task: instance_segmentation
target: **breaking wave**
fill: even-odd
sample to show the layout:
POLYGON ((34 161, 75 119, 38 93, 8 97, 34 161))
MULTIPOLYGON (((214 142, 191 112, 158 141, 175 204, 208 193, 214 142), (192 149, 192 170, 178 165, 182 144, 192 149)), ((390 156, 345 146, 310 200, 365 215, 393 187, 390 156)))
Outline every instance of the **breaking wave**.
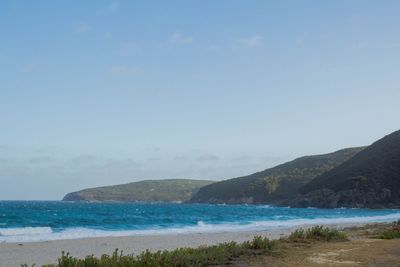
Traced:
POLYGON ((227 223, 206 223, 198 220, 197 224, 178 227, 155 227, 148 229, 135 229, 129 230, 111 229, 95 229, 84 227, 74 227, 61 230, 55 230, 50 227, 32 227, 10 228, 0 228, 0 242, 33 242, 53 240, 101 237, 151 235, 185 234, 196 233, 212 233, 238 231, 265 231, 277 229, 287 229, 295 227, 309 226, 320 224, 326 225, 339 224, 360 224, 376 222, 388 222, 400 219, 400 213, 387 214, 389 215, 373 216, 339 217, 333 218, 320 218, 288 219, 284 220, 280 219, 258 221, 227 223))

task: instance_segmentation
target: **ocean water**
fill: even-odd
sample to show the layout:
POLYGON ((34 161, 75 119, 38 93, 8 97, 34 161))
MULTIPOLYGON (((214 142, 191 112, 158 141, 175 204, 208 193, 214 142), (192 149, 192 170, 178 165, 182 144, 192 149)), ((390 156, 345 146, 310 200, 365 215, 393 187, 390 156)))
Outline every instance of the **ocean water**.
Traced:
POLYGON ((52 201, 0 201, 0 242, 30 242, 50 240, 105 236, 145 235, 158 234, 218 232, 231 231, 264 230, 314 224, 376 222, 387 222, 400 219, 400 210, 391 209, 381 210, 359 209, 327 209, 276 207, 261 205, 224 205, 141 203, 87 203, 52 201))

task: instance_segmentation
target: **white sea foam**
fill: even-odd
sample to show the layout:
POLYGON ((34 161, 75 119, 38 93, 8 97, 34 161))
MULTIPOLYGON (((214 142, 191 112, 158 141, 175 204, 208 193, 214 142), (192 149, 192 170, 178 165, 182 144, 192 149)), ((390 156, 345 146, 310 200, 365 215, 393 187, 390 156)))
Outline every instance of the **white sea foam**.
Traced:
POLYGON ((326 225, 333 224, 357 224, 379 222, 388 222, 400 219, 400 213, 394 213, 389 215, 375 216, 343 217, 329 218, 305 219, 275 220, 231 223, 217 224, 210 224, 200 221, 195 226, 189 226, 170 228, 159 228, 140 230, 104 230, 85 228, 69 228, 62 231, 54 231, 49 227, 35 227, 13 228, 0 228, 0 242, 14 243, 15 242, 34 242, 52 240, 71 239, 97 237, 120 236, 155 235, 182 234, 195 233, 212 233, 238 231, 258 231, 278 229, 284 229, 309 225, 313 225, 322 224, 326 225))
POLYGON ((263 209, 272 209, 275 207, 268 205, 260 205, 255 207, 258 207, 256 208, 263 209))
POLYGON ((16 236, 33 235, 50 234, 53 232, 51 228, 49 227, 25 227, 21 228, 0 228, 0 241, 2 236, 16 236))

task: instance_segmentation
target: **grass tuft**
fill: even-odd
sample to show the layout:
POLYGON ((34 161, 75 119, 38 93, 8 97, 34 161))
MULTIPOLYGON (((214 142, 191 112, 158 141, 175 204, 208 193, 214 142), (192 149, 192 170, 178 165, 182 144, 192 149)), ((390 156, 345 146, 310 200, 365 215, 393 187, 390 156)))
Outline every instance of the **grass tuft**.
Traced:
POLYGON ((235 242, 229 242, 211 246, 203 246, 196 248, 181 248, 170 251, 167 250, 154 252, 147 250, 136 256, 132 254, 125 255, 117 249, 114 252, 111 256, 107 255, 102 255, 99 259, 93 255, 88 256, 84 259, 80 259, 73 257, 68 253, 63 252, 56 265, 47 265, 43 267, 179 267, 199 267, 226 264, 228 264, 233 260, 241 256, 259 254, 264 254, 268 255, 273 253, 277 248, 277 241, 272 241, 267 238, 259 236, 255 236, 253 240, 239 244, 235 242))
MULTIPOLYGON (((100 258, 93 255, 88 256, 83 259, 78 259, 63 251, 59 259, 57 264, 45 265, 41 267, 190 267, 200 267, 231 264, 236 258, 257 255, 273 255, 280 251, 280 240, 270 240, 266 237, 256 236, 252 240, 241 243, 232 242, 228 242, 210 246, 201 246, 197 248, 180 248, 169 251, 168 250, 153 252, 146 250, 138 255, 130 254, 125 255, 117 249, 110 255, 103 254, 100 258)), ((281 241, 302 242, 311 240, 332 241, 342 241, 347 240, 346 234, 340 231, 321 226, 316 226, 305 230, 299 229, 295 231, 286 239, 281 241)), ((29 267, 26 265, 20 265, 23 267, 29 267)), ((400 230, 400 221, 398 224, 400 230)))
POLYGON ((393 223, 390 229, 385 230, 382 234, 378 236, 378 238, 385 239, 391 239, 400 238, 400 220, 398 221, 393 223))
POLYGON ((348 240, 346 233, 343 232, 336 229, 334 229, 322 226, 315 226, 305 230, 303 229, 298 229, 291 233, 290 237, 289 235, 289 240, 292 241, 299 242, 311 240, 330 241, 343 241, 348 240))

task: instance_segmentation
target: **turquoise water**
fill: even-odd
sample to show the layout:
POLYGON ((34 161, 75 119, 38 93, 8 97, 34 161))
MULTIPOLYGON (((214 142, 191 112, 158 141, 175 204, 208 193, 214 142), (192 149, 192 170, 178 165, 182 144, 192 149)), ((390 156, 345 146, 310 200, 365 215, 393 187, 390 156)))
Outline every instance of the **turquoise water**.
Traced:
POLYGON ((390 221, 400 219, 400 210, 338 209, 307 209, 276 207, 257 205, 214 205, 192 204, 104 203, 87 203, 52 201, 0 201, 0 242, 13 242, 36 241, 102 236, 142 235, 157 234, 207 232, 261 230, 306 225, 304 224, 377 222, 390 221))

